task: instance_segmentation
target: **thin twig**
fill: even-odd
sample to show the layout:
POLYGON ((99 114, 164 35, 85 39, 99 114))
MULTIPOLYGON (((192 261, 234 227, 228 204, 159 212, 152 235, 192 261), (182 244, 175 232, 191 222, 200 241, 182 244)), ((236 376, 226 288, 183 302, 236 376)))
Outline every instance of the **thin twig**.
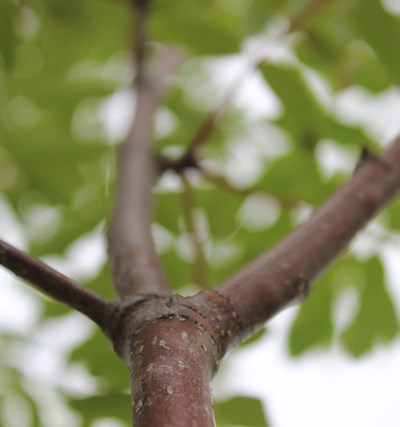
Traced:
POLYGON ((147 38, 146 34, 147 30, 147 23, 149 15, 150 7, 150 0, 132 0, 135 13, 134 33, 133 40, 133 53, 135 61, 136 71, 136 81, 138 82, 141 80, 144 66, 145 52, 146 42, 147 38))
MULTIPOLYGON (((186 167, 193 167, 193 161, 187 164, 186 159, 194 159, 196 164, 198 157, 198 153, 200 149, 209 139, 215 131, 231 105, 234 98, 238 91, 242 87, 243 82, 247 80, 250 74, 266 63, 267 58, 261 58, 256 60, 239 76, 228 90, 219 106, 209 113, 205 118, 189 142, 185 151, 181 158, 177 160, 169 162, 165 159, 160 162, 162 170, 171 169, 175 169, 178 164, 182 169, 186 167)), ((289 18, 289 23, 282 35, 291 33, 297 31, 305 26, 310 19, 316 14, 337 0, 312 0, 302 7, 289 18)))
POLYGON ((30 283, 37 289, 46 295, 81 312, 103 328, 107 325, 110 312, 113 308, 113 304, 103 299, 80 286, 71 279, 63 275, 44 263, 38 260, 33 258, 0 239, 0 263, 14 274, 30 283))
POLYGON ((227 112, 238 89, 253 70, 246 69, 244 73, 240 75, 225 95, 224 98, 219 106, 208 114, 190 140, 185 151, 181 157, 175 160, 169 160, 161 157, 159 161, 159 169, 162 172, 168 169, 178 171, 189 168, 194 168, 198 167, 198 153, 200 149, 209 139, 227 112))
POLYGON ((306 4, 292 15, 289 20, 289 26, 287 32, 290 33, 298 30, 304 27, 309 20, 318 13, 332 4, 335 0, 312 0, 306 4))
POLYGON ((204 252, 204 247, 196 221, 195 210, 195 204, 193 190, 188 178, 187 178, 184 173, 180 175, 183 185, 182 199, 183 203, 183 214, 186 230, 191 240, 193 255, 193 278, 195 283, 202 289, 207 289, 207 265, 204 252))
POLYGON ((153 124, 156 111, 161 99, 166 79, 176 67, 181 57, 180 53, 176 50, 171 48, 162 48, 157 51, 154 59, 143 72, 141 80, 137 84, 137 97, 136 112, 126 141, 121 145, 119 153, 116 197, 114 210, 108 236, 108 245, 114 283, 118 293, 122 297, 140 293, 163 295, 169 295, 171 291, 165 280, 161 267, 157 259, 151 234, 152 208, 152 197, 151 193, 156 169, 155 161, 151 148, 151 144, 153 137, 153 124))

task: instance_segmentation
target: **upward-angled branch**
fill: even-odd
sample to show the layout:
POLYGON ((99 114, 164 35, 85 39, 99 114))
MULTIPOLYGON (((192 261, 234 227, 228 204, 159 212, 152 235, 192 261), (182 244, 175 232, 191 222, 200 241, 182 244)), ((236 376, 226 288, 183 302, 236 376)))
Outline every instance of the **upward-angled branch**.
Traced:
POLYGON ((151 148, 154 116, 161 98, 166 77, 174 70, 180 57, 177 51, 169 48, 160 48, 156 53, 154 60, 148 64, 136 86, 137 92, 136 112, 127 138, 120 148, 118 159, 118 171, 115 207, 108 235, 108 244, 114 284, 119 295, 123 297, 139 293, 166 295, 170 294, 170 289, 164 280, 163 273, 155 254, 151 233, 152 211, 152 198, 151 191, 155 174, 155 163, 151 148))
MULTIPOLYGON (((216 130, 228 111, 238 91, 249 77, 249 75, 267 62, 266 58, 262 57, 253 61, 247 69, 243 72, 229 89, 220 104, 213 110, 209 112, 193 135, 187 146, 185 151, 181 157, 177 159, 169 161, 163 158, 159 159, 159 166, 161 170, 170 169, 178 171, 185 169, 185 168, 198 167, 198 162, 199 152, 201 148, 210 138, 216 130)), ((288 24, 282 33, 282 35, 293 33, 306 26, 306 25, 311 18, 332 4, 335 0, 311 0, 303 5, 290 16, 288 20, 288 24)))
POLYGON ((79 311, 87 316, 105 330, 109 318, 110 312, 114 307, 112 303, 104 300, 91 292, 81 287, 71 279, 63 275, 42 262, 33 258, 17 249, 4 241, 0 240, 0 263, 19 277, 25 279, 37 289, 46 295, 79 311))
POLYGON ((209 112, 194 133, 189 142, 183 154, 180 158, 173 160, 166 159, 161 156, 158 160, 158 165, 161 172, 168 169, 174 170, 178 172, 188 168, 195 168, 199 169, 198 158, 199 160, 199 152, 201 148, 209 139, 215 131, 231 105, 233 99, 242 83, 248 76, 250 70, 246 70, 246 72, 239 76, 239 77, 225 95, 221 103, 213 111, 209 112))
POLYGON ((400 189, 400 136, 390 149, 381 156, 370 154, 364 157, 351 180, 342 187, 319 208, 310 219, 265 254, 261 256, 224 283, 217 287, 216 291, 228 298, 235 308, 241 321, 242 336, 234 339, 242 339, 284 307, 307 295, 310 283, 336 258, 352 238, 400 189))
POLYGON ((193 280, 196 285, 203 289, 207 289, 207 284, 208 280, 207 275, 207 264, 204 252, 204 246, 196 220, 195 204, 193 190, 190 182, 187 176, 182 172, 181 177, 183 186, 182 195, 182 205, 183 217, 186 231, 190 240, 192 252, 193 252, 192 269, 193 280))
POLYGON ((322 10, 331 5, 331 4, 337 0, 312 0, 306 4, 298 10, 290 17, 289 22, 288 32, 293 32, 298 30, 304 26, 306 22, 310 20, 314 16, 322 10))

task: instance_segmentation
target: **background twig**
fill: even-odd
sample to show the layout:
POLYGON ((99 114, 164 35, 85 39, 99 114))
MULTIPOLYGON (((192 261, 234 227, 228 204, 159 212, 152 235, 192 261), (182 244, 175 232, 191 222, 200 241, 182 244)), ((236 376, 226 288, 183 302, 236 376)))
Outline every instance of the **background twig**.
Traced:
MULTIPOLYGON (((250 74, 266 63, 267 59, 261 58, 254 61, 237 79, 225 95, 219 106, 218 106, 206 116, 189 142, 185 151, 179 159, 172 161, 162 159, 159 163, 161 170, 172 169, 174 170, 195 167, 198 160, 200 148, 208 141, 228 111, 236 94, 243 84, 248 78, 250 74)), ((311 18, 325 8, 331 5, 335 0, 311 0, 296 11, 290 16, 288 25, 282 34, 289 34, 303 28, 311 18)))
POLYGON ((186 230, 189 236, 193 254, 192 269, 193 267, 193 279, 196 285, 203 289, 207 289, 207 265, 204 252, 204 246, 197 223, 196 218, 195 204, 193 190, 190 182, 187 176, 182 172, 181 177, 183 185, 182 199, 183 203, 183 214, 186 230))
POLYGON ((288 33, 296 31, 304 27, 307 22, 314 16, 325 8, 331 5, 331 4, 337 0, 312 0, 304 5, 304 6, 291 15, 289 22, 289 26, 287 31, 288 33))

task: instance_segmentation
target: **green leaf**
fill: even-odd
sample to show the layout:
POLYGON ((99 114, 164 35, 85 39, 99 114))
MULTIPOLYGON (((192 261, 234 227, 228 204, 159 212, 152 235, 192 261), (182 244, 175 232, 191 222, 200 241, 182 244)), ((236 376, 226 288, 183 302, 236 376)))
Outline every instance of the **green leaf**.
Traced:
POLYGON ((243 196, 216 188, 196 190, 196 200, 197 206, 205 210, 207 217, 209 229, 212 236, 216 238, 224 238, 234 233, 237 226, 237 213, 243 201, 243 196))
POLYGON ((332 341, 336 327, 333 315, 334 305, 338 296, 344 290, 351 288, 357 288, 362 286, 364 277, 363 266, 358 260, 349 255, 342 258, 338 261, 315 283, 309 296, 301 305, 291 328, 288 338, 288 345, 290 353, 296 357, 311 349, 317 347, 327 347, 332 341))
POLYGON ((306 81, 301 71, 293 66, 286 66, 266 65, 261 68, 264 77, 266 81, 271 87, 282 102, 284 110, 282 117, 277 121, 282 127, 292 134, 293 139, 301 146, 309 149, 314 148, 317 142, 323 138, 332 138, 343 144, 356 143, 365 140, 365 135, 358 129, 351 128, 337 122, 323 107, 317 96, 306 81))
POLYGON ((221 8, 216 1, 206 0, 187 0, 184 2, 172 2, 160 0, 155 3, 150 23, 151 34, 159 40, 161 40, 165 43, 170 43, 179 44, 187 48, 193 53, 201 55, 220 55, 238 52, 241 41, 243 32, 241 23, 235 16, 228 13, 221 8))
POLYGON ((246 29, 249 34, 254 34, 264 29, 269 21, 274 18, 280 13, 284 12, 284 10, 287 6, 289 2, 286 0, 272 0, 268 1, 262 0, 254 0, 249 3, 248 9, 244 16, 245 19, 246 29))
POLYGON ((400 57, 398 53, 398 47, 395 41, 400 39, 400 18, 391 14, 384 9, 380 0, 370 0, 368 1, 358 1, 353 13, 351 17, 361 36, 375 51, 379 59, 386 67, 392 78, 395 82, 400 83, 400 57))
MULTIPOLYGON (((4 356, 0 351, 0 407, 4 409, 3 403, 5 398, 18 398, 13 402, 12 413, 17 419, 22 420, 19 417, 21 411, 23 416, 23 420, 25 416, 30 420, 29 427, 41 427, 40 416, 41 408, 37 403, 31 394, 27 390, 31 386, 20 370, 14 367, 9 365, 9 355, 4 356), (29 384, 27 388, 27 383, 29 384)), ((0 342, 3 347, 9 339, 13 341, 17 340, 21 337, 8 337, 0 333, 0 342)))
POLYGON ((163 265, 167 280, 167 282, 171 285, 175 292, 177 292, 186 286, 191 282, 192 277, 190 264, 186 261, 185 261, 177 254, 176 250, 172 249, 159 255, 160 262, 163 265))
POLYGON ((336 25, 331 18, 315 20, 312 25, 304 30, 301 37, 295 43, 295 50, 301 61, 316 70, 326 79, 330 82, 334 89, 340 90, 353 84, 366 87, 372 91, 385 90, 390 84, 386 69, 376 56, 370 46, 364 43, 354 43, 355 29, 347 27, 347 31, 343 31, 343 25, 336 25))
POLYGON ((106 261, 99 271, 97 275, 93 278, 87 281, 84 281, 83 284, 84 287, 92 290, 98 295, 102 296, 103 298, 111 300, 115 297, 115 291, 112 285, 111 280, 111 274, 109 262, 106 261))
POLYGON ((275 223, 269 228, 261 232, 247 229, 239 224, 234 233, 225 240, 215 241, 215 248, 211 255, 211 260, 209 266, 210 282, 214 284, 218 284, 240 270, 243 266, 252 261, 271 247, 289 232, 293 227, 290 217, 290 212, 286 212, 281 214, 275 223), (219 262, 219 248, 226 246, 232 246, 238 250, 233 250, 232 257, 226 259, 224 256, 224 262, 219 262))
MULTIPOLYGON (((118 390, 129 389, 129 374, 127 366, 116 355, 112 350, 111 345, 97 328, 91 337, 80 346, 73 350, 69 357, 69 361, 83 363, 87 368, 91 374, 99 380, 104 392, 109 392, 113 390, 118 390)), ((129 413, 129 404, 126 409, 129 413)))
POLYGON ((380 343, 386 343, 395 339, 399 331, 399 324, 393 302, 385 286, 384 273, 383 268, 379 259, 374 257, 363 265, 363 269, 365 276, 365 284, 364 288, 360 290, 360 304, 359 309, 353 320, 346 330, 342 333, 342 341, 344 346, 349 353, 356 357, 360 357, 368 352, 376 345, 380 343))
POLYGON ((261 401, 259 399, 248 397, 235 397, 226 401, 214 403, 215 414, 218 427, 238 426, 247 427, 267 427, 268 425, 261 401))
POLYGON ((179 234, 181 230, 179 220, 182 215, 182 195, 178 192, 168 192, 164 193, 159 193, 155 195, 155 199, 154 201, 155 205, 154 209, 155 213, 155 221, 157 222, 168 230, 175 234, 179 234))
POLYGON ((114 392, 103 395, 97 395, 82 399, 69 398, 68 400, 71 407, 81 415, 83 419, 83 427, 90 427, 93 421, 102 418, 115 418, 126 423, 126 426, 131 425, 131 399, 128 393, 114 392))
MULTIPOLYGON (((10 0, 0 1, 0 54, 4 64, 5 69, 9 70, 13 67, 15 59, 15 52, 17 43, 16 36, 14 30, 15 19, 17 15, 17 9, 14 3, 10 0)), ((0 69, 1 67, 1 59, 0 61, 0 69)))
POLYGON ((387 223, 388 227, 392 228, 393 230, 400 231, 400 201, 395 201, 393 204, 388 207, 384 215, 387 220, 387 223))
POLYGON ((258 342, 268 334, 268 329, 265 327, 263 327, 256 332, 249 338, 240 344, 240 348, 246 347, 256 343, 258 342))
POLYGON ((63 254, 69 246, 77 239, 85 234, 94 230, 104 218, 105 214, 108 210, 108 202, 105 199, 101 188, 87 202, 77 208, 73 207, 68 207, 62 217, 61 225, 59 231, 47 241, 33 242, 30 252, 36 256, 42 256, 50 254, 63 254))
POLYGON ((257 188, 270 193, 283 197, 288 197, 307 202, 314 205, 322 202, 332 192, 332 186, 324 182, 311 152, 300 148, 292 151, 283 157, 274 162, 264 173, 257 184, 257 188))
POLYGON ((56 301, 54 301, 50 299, 44 295, 42 295, 43 300, 42 309, 42 317, 43 321, 47 320, 49 318, 59 317, 64 316, 71 312, 71 308, 63 304, 56 301))
POLYGON ((288 340, 289 351, 294 356, 298 356, 316 346, 325 346, 331 342, 333 335, 334 326, 332 316, 333 295, 329 278, 324 277, 317 282, 314 286, 311 296, 301 304, 299 311, 291 328, 288 340))
POLYGON ((365 39, 360 40, 359 35, 360 33, 352 17, 357 11, 357 6, 362 4, 370 7, 370 2, 356 1, 352 2, 334 2, 309 20, 294 43, 294 49, 302 63, 318 73, 325 80, 330 83, 335 90, 341 90, 352 85, 363 86, 374 92, 384 90, 391 84, 386 67, 379 59, 365 39))

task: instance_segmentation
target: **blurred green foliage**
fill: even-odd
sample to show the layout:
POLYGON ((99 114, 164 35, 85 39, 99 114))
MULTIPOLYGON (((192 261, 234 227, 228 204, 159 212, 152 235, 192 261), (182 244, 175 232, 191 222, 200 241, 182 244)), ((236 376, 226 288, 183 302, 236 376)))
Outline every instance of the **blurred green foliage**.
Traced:
MULTIPOLYGON (((218 283, 278 241, 299 222, 299 210, 320 204, 346 177, 341 171, 326 175, 318 152, 322 142, 328 140, 339 150, 377 142, 363 123, 352 125, 335 113, 335 100, 349 89, 360 88, 372 98, 399 86, 400 68, 397 42, 400 38, 400 18, 385 8, 380 0, 355 0, 335 3, 311 18, 301 30, 289 37, 289 55, 264 63, 258 74, 267 90, 272 90, 280 111, 272 118, 268 115, 252 118, 234 105, 201 154, 205 165, 212 164, 227 185, 192 174, 196 216, 201 233, 211 284, 218 283), (253 195, 270 198, 277 207, 275 217, 261 225, 246 207, 253 195), (254 153, 254 167, 259 169, 248 186, 248 175, 238 167, 232 143, 239 135, 245 150, 254 153), (271 124, 283 134, 285 149, 268 131, 271 124), (262 144, 253 142, 253 129, 260 129, 262 144)), ((127 91, 134 77, 130 54, 132 16, 128 0, 90 0, 65 2, 53 0, 0 0, 0 196, 10 207, 20 223, 29 230, 35 208, 53 209, 59 220, 50 232, 29 236, 30 252, 36 256, 65 255, 73 243, 82 236, 104 227, 112 203, 115 145, 121 138, 109 133, 103 111, 113 97, 127 91)), ((184 149, 208 110, 218 105, 213 77, 206 65, 213 61, 230 59, 242 50, 249 37, 266 37, 262 32, 277 25, 307 2, 298 0, 192 0, 178 1, 154 0, 148 30, 151 42, 179 44, 186 51, 187 60, 164 103, 173 124, 169 130, 157 136, 155 146, 164 152, 184 149)), ((368 353, 377 345, 393 341, 398 335, 398 316, 390 293, 385 284, 385 274, 379 258, 360 259, 351 252, 332 267, 318 282, 311 298, 301 305, 288 338, 289 351, 296 356, 316 347, 326 347, 338 338, 346 351, 358 357, 368 353), (351 289, 357 297, 357 311, 341 331, 334 314, 337 301, 351 289)), ((81 414, 82 425, 90 427, 97 418, 114 417, 129 425, 128 377, 123 365, 117 360, 97 331, 71 352, 69 362, 83 364, 98 383, 98 394, 84 399, 71 396, 61 390, 71 408, 81 414)), ((188 258, 179 181, 170 175, 171 185, 159 183, 155 192, 155 221, 163 232, 159 237, 160 256, 168 279, 179 293, 193 283, 193 259, 188 258)), ((1 336, 0 367, 8 373, 1 376, 0 398, 3 403, 6 395, 19 396, 31 410, 30 426, 40 426, 40 406, 24 384, 23 374, 5 361, 12 341, 18 338, 5 335, 1 336)), ((219 425, 267 426, 259 400, 239 397, 215 406, 219 425)), ((85 284, 100 294, 112 299, 108 267, 104 265, 85 284)), ((385 212, 383 224, 388 232, 400 230, 398 201, 385 212)), ((63 306, 44 300, 42 322, 68 312, 63 306)), ((130 109, 122 103, 119 115, 130 109)))
POLYGON ((216 401, 214 406, 217 425, 221 427, 241 426, 242 427, 269 427, 261 404, 258 399, 247 397, 236 397, 225 401, 217 402, 216 401))

